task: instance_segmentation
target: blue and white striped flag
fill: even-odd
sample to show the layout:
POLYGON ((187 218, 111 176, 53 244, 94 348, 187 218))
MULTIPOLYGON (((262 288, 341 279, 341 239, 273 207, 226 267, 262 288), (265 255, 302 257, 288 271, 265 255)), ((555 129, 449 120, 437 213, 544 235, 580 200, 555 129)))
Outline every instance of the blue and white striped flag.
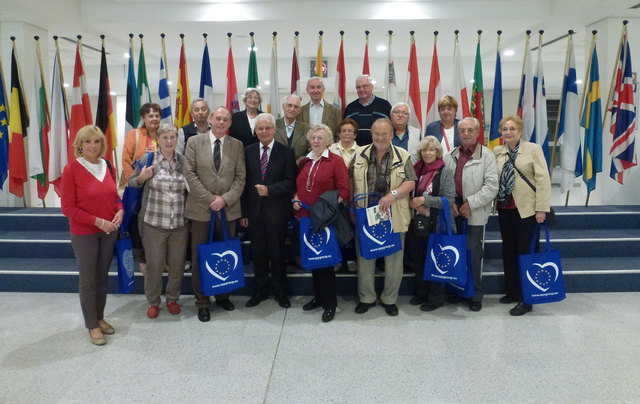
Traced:
POLYGON ((159 88, 158 92, 159 96, 159 104, 162 108, 161 115, 161 124, 172 124, 173 122, 171 107, 171 103, 167 77, 164 63, 164 59, 161 55, 160 66, 160 73, 159 88))

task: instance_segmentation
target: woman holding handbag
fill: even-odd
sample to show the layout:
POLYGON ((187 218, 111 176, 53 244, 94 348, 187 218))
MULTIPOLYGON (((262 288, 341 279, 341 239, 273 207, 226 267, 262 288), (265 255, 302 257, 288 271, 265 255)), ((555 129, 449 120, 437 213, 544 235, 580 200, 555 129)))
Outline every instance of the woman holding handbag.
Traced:
MULTIPOLYGON (((340 156, 329 151, 328 147, 333 139, 333 135, 329 127, 323 124, 313 125, 306 135, 311 146, 312 150, 300 163, 297 181, 297 191, 293 201, 300 201, 309 206, 313 205, 324 192, 332 190, 338 190, 340 195, 339 202, 349 199, 349 187, 348 172, 343 160, 340 156)), ((337 304, 337 290, 334 266, 324 268, 314 269, 312 272, 314 288, 314 298, 303 306, 303 310, 307 311, 323 306, 322 322, 330 322, 334 317, 337 304)), ((309 212, 298 202, 294 202, 293 206, 296 217, 309 216, 309 212)))
POLYGON ((186 197, 186 185, 183 173, 184 156, 176 151, 178 136, 176 126, 166 124, 160 126, 157 132, 158 150, 153 153, 152 165, 146 166, 148 155, 142 157, 141 164, 130 177, 129 186, 138 188, 148 184, 144 188, 138 221, 143 245, 147 256, 147 266, 144 287, 149 306, 147 316, 152 319, 158 317, 163 273, 166 267, 168 272, 168 280, 166 288, 166 305, 170 313, 175 315, 180 313, 180 307, 177 302, 181 291, 188 236, 188 228, 184 215, 184 209, 186 197))
POLYGON ((61 205, 63 214, 68 217, 71 234, 71 242, 77 262, 79 275, 79 296, 85 324, 88 330, 91 343, 98 345, 106 344, 105 336, 115 332, 114 328, 104 320, 108 272, 113 256, 119 226, 122 222, 123 212, 117 191, 115 172, 110 164, 103 157, 107 148, 104 134, 98 127, 90 125, 79 129, 73 145, 76 159, 66 165, 62 176, 61 195, 61 205))
POLYGON ((421 305, 421 311, 433 311, 440 307, 444 304, 445 283, 423 281, 424 271, 429 234, 438 231, 439 210, 443 208, 441 197, 446 197, 450 205, 444 208, 451 209, 455 196, 454 171, 450 168, 445 166, 443 159, 443 149, 440 142, 434 136, 428 135, 419 143, 417 154, 419 159, 413 166, 418 179, 414 193, 414 197, 410 199, 410 206, 414 211, 413 217, 410 223, 406 238, 406 242, 409 253, 409 260, 414 268, 416 276, 416 284, 414 294, 410 301, 410 305, 421 305))
POLYGON ((510 311, 511 316, 521 316, 532 310, 532 306, 522 302, 522 292, 518 264, 518 255, 528 253, 536 223, 545 222, 546 212, 550 212, 550 193, 551 185, 548 167, 541 147, 536 144, 521 140, 524 123, 519 116, 507 116, 500 121, 500 130, 504 144, 493 149, 496 158, 499 180, 499 189, 497 197, 497 204, 502 242, 502 252, 506 294, 500 299, 500 303, 518 303, 510 311))

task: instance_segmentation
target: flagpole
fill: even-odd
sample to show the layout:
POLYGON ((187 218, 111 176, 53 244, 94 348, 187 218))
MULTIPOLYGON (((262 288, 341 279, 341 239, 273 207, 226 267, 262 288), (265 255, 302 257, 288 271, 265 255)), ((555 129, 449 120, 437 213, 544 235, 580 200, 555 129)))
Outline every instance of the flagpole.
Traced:
MULTIPOLYGON (((551 178, 554 166, 554 161, 557 145, 558 138, 559 120, 556 121, 556 126, 553 146, 552 146, 550 170, 550 176, 551 178)), ((568 30, 568 37, 567 50, 563 72, 567 72, 568 68, 569 58, 569 46, 572 42, 572 36, 574 32, 573 30, 568 30)), ((562 97, 560 97, 558 111, 562 111, 563 102, 562 97)), ((562 88, 564 92, 566 76, 563 73, 562 88)))
MULTIPOLYGON (((524 55, 522 69, 520 84, 519 94, 519 98, 522 97, 523 93, 523 88, 524 82, 522 81, 522 77, 524 77, 525 72, 525 68, 526 62, 528 55, 529 42, 530 38, 531 30, 526 30, 526 34, 525 45, 524 55)), ((517 101, 520 102, 520 100, 517 101)))
MULTIPOLYGON (((612 95, 616 78, 617 72, 617 68, 614 68, 613 71, 611 82, 609 89, 609 95, 608 93, 607 103, 604 109, 602 126, 604 131, 607 114, 608 110, 609 111, 612 100, 612 95)), ((626 28, 628 21, 624 19, 623 23, 623 27, 620 38, 618 50, 616 54, 616 66, 618 63, 619 58, 622 48, 623 40, 627 30, 626 28)))
MULTIPOLYGON (((165 75, 167 82, 167 86, 169 89, 169 79, 168 75, 167 58, 166 53, 165 34, 163 33, 160 34, 161 38, 162 52, 163 61, 165 69, 165 75)), ((170 93, 169 95, 169 100, 170 98, 170 93)))
MULTIPOLYGON (((36 43, 36 52, 38 60, 40 71, 41 80, 44 94, 45 121, 50 119, 50 114, 48 104, 48 97, 45 84, 43 70, 43 66, 40 48, 39 40, 39 36, 34 36, 36 43)), ((43 168, 44 174, 46 175, 47 185, 48 183, 48 168, 46 169, 43 168)), ((43 207, 46 208, 46 204, 45 199, 42 199, 43 207)))

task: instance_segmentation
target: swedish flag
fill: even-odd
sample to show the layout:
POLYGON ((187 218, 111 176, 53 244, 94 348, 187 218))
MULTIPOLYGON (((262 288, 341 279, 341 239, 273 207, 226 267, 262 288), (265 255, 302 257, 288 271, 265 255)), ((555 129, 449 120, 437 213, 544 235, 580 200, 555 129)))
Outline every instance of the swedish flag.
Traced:
POLYGON ((580 125, 585 128, 583 164, 583 180, 587 187, 587 191, 590 192, 596 188, 596 174, 602 171, 602 113, 599 80, 599 69, 597 53, 595 43, 594 46, 591 61, 589 79, 581 121, 580 125))

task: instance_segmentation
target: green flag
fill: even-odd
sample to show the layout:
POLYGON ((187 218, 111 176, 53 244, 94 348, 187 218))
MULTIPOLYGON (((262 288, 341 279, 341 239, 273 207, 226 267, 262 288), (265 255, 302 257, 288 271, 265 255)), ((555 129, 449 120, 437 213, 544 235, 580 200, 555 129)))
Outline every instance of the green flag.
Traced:
POLYGON ((248 70, 247 87, 256 88, 258 87, 259 83, 257 65, 255 49, 255 45, 254 40, 252 35, 251 38, 251 47, 249 65, 248 70))
POLYGON ((143 44, 142 43, 142 37, 141 40, 141 46, 139 56, 138 71, 137 84, 137 88, 139 100, 139 105, 141 106, 146 103, 151 103, 151 98, 150 91, 147 78, 143 44))

